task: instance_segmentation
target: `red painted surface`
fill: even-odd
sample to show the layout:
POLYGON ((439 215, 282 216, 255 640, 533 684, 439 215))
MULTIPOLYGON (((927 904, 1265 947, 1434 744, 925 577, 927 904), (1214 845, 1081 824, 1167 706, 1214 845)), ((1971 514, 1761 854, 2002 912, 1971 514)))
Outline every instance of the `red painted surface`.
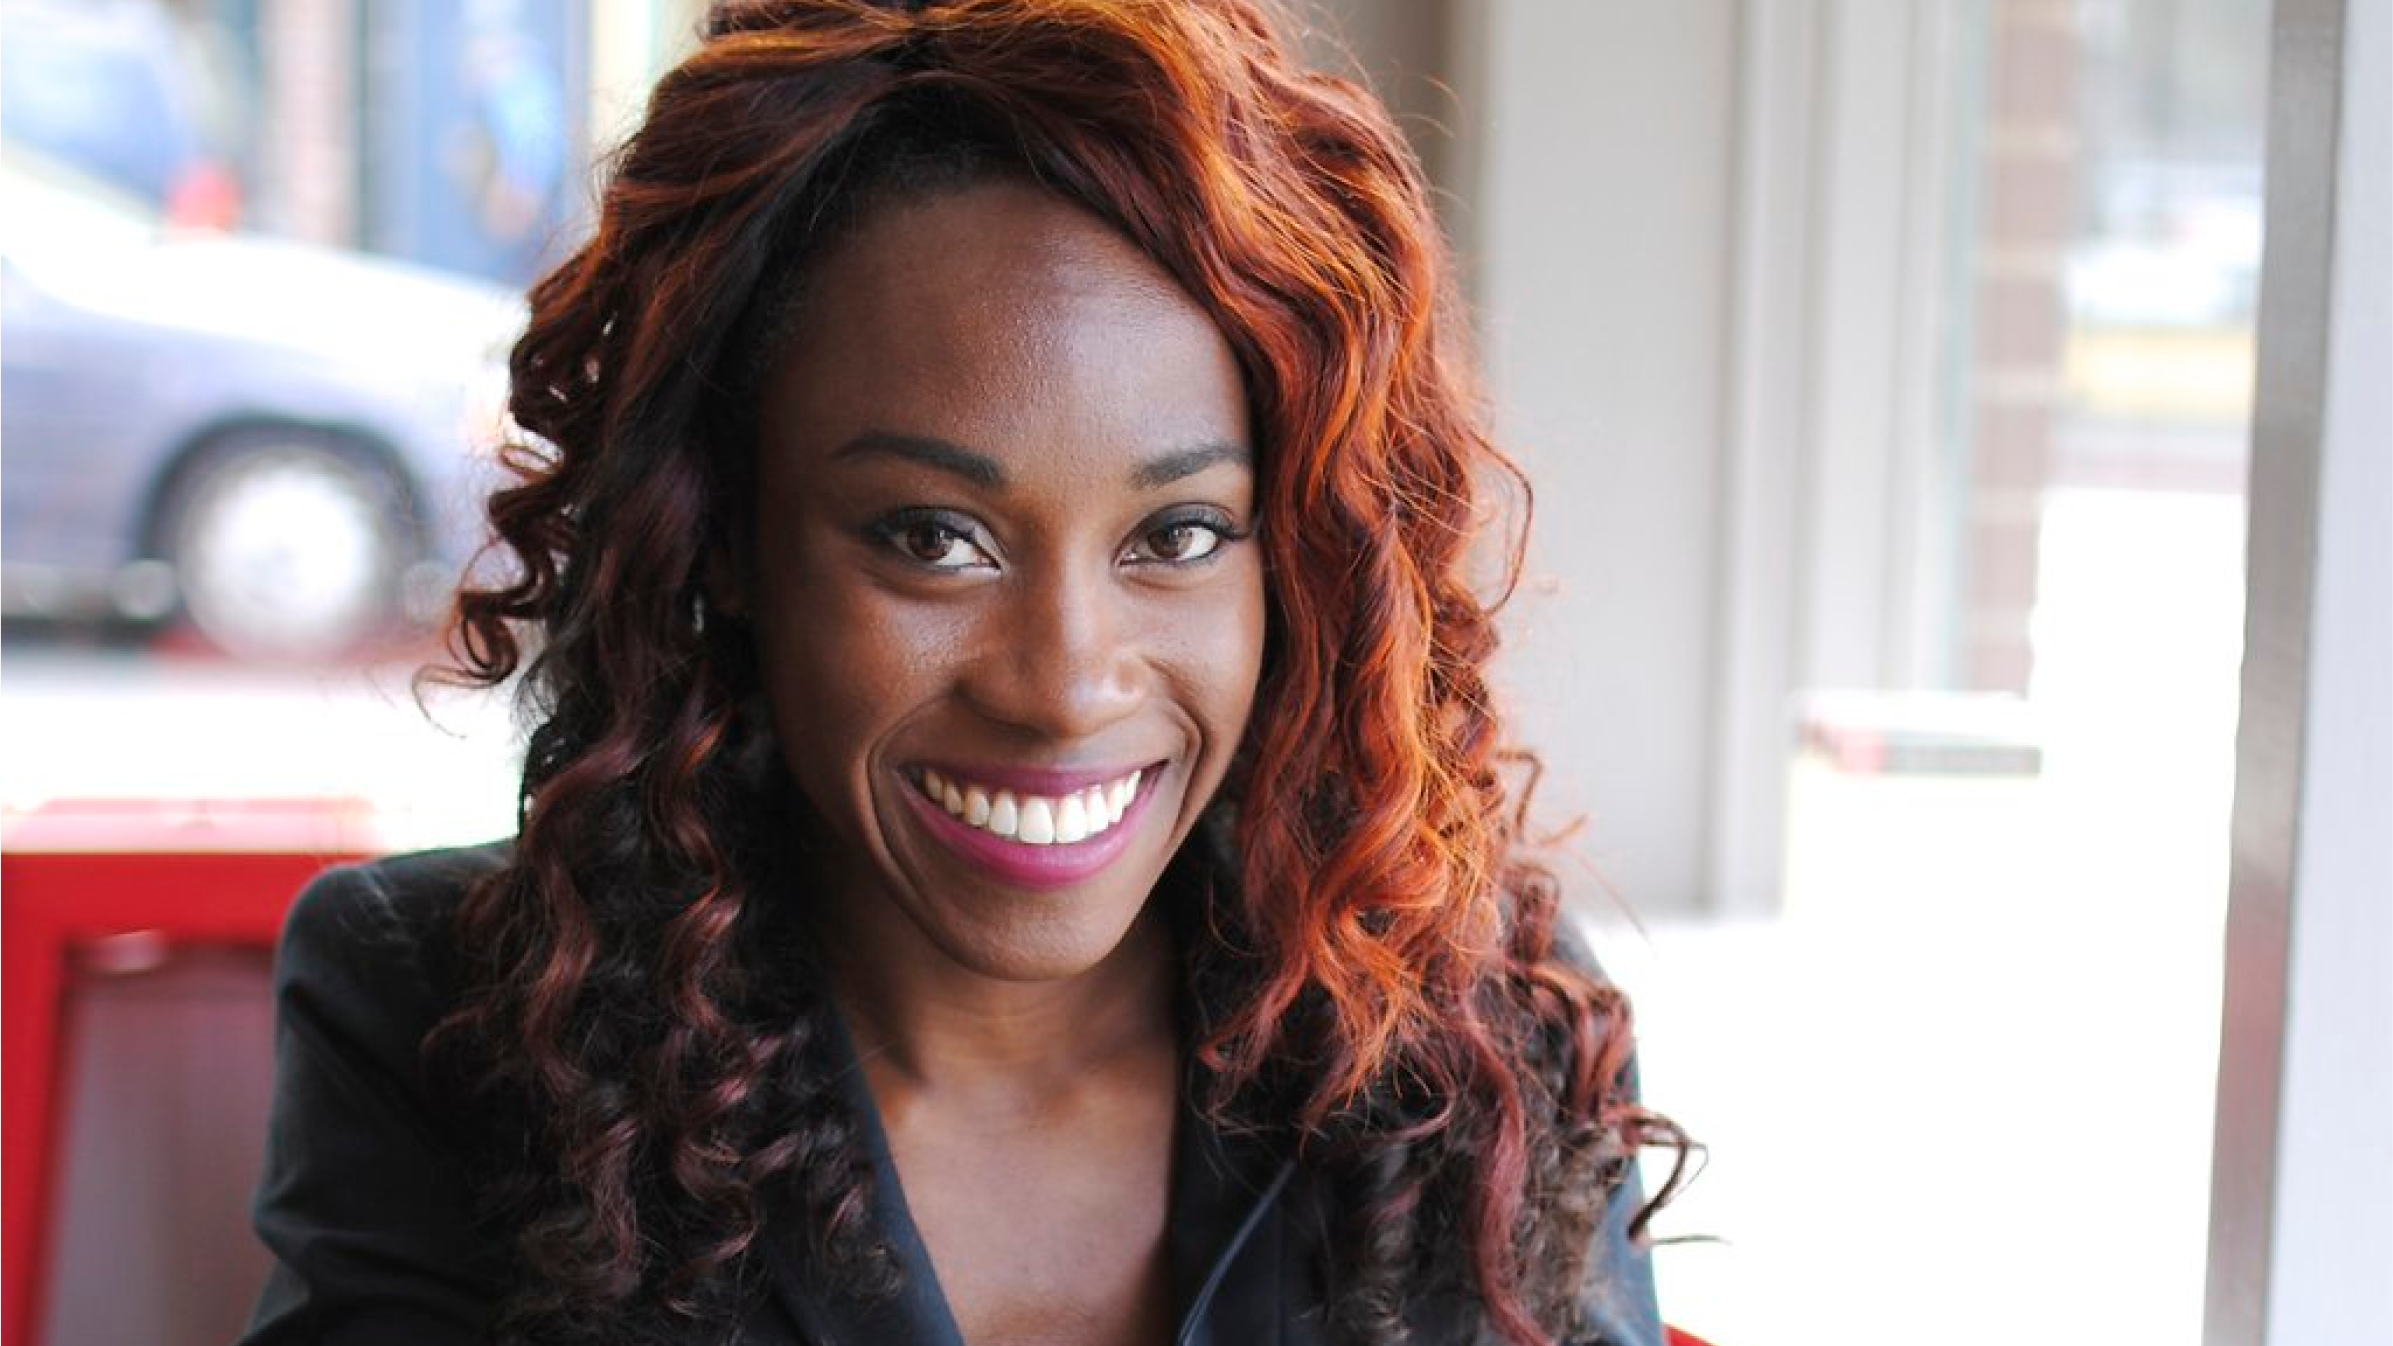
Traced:
POLYGON ((344 800, 222 804, 110 803, 53 806, 0 821, 0 1208, 0 1267, 5 1306, 0 1332, 9 1346, 34 1346, 43 1308, 63 1082, 58 1033, 70 962, 80 948, 138 950, 145 939, 166 948, 200 945, 272 948, 289 904, 306 881, 327 866, 375 853, 373 817, 365 806, 344 800))

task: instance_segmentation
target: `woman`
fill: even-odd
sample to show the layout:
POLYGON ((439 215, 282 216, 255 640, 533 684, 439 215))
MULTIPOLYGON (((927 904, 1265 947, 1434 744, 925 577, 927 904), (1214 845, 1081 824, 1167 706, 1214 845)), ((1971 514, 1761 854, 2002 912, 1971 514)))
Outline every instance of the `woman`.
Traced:
POLYGON ((279 1261, 250 1341, 1423 1342, 1658 1341, 1631 1159, 1669 1127, 1633 1102, 1626 1006, 1558 945, 1555 887, 1523 857, 1484 676, 1495 634, 1469 573, 1486 475, 1510 471, 1477 423, 1448 275, 1414 162, 1367 94, 1297 69, 1246 0, 966 0, 908 8, 816 0, 720 6, 701 51, 663 81, 610 183, 592 242, 534 290, 511 405, 533 442, 490 511, 513 573, 459 599, 456 649, 472 682, 523 677, 535 712, 516 841, 334 873, 301 900, 282 954, 282 1084, 257 1224, 279 1261))

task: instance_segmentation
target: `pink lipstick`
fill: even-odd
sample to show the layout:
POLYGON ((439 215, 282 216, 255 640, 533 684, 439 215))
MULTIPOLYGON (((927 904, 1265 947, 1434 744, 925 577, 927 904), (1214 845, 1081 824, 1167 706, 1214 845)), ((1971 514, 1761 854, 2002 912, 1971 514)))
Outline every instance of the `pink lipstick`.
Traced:
POLYGON ((1006 886, 1047 891, 1079 884, 1096 876, 1125 851, 1151 797, 1163 764, 1112 772, 1017 769, 922 769, 909 780, 909 803, 930 833, 958 856, 1006 886))

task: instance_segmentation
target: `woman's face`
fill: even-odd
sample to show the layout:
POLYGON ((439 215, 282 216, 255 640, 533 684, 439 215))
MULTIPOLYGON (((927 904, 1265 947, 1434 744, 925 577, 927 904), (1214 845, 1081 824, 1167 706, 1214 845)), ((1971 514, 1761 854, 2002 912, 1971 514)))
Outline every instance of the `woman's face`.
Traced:
POLYGON ((840 926, 884 953, 1010 981, 1062 979, 1091 969, 1117 946, 1222 779, 1250 716, 1266 624, 1248 411, 1234 358, 1212 322, 1151 259, 1094 217, 1034 187, 999 181, 883 207, 813 267, 803 310, 762 390, 753 554, 738 564, 729 605, 752 622, 783 757, 832 837, 827 899, 840 926))

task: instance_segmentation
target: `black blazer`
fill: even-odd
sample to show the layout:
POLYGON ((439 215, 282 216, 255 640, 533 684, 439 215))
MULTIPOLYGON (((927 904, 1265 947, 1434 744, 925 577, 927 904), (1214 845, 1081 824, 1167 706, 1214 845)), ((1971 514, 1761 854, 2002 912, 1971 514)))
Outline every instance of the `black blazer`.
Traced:
MULTIPOLYGON (((276 1258, 243 1346, 460 1346, 483 1342, 505 1270, 501 1253, 476 1233, 463 1157, 472 1145, 472 1118, 441 1113, 431 1102, 418 1066, 420 1041, 449 1005, 448 920, 468 883, 501 862, 499 846, 402 857, 328 872, 309 887, 289 915, 276 968, 278 1072, 266 1164, 255 1204, 255 1229, 276 1258)), ((1303 1175, 1297 1164, 1252 1142, 1231 1142, 1184 1110, 1171 1163, 1167 1255, 1181 1320, 1173 1346, 1316 1346, 1324 1341, 1303 1175)), ((794 1210, 767 1205, 761 1242, 765 1290, 751 1301, 732 1341, 741 1346, 964 1346, 908 1212, 860 1069, 844 1072, 877 1172, 874 1217, 898 1259, 904 1287, 895 1298, 870 1304, 818 1291, 803 1274, 805 1253, 794 1210)), ((1595 1262, 1586 1340, 1617 1346, 1659 1346, 1662 1339, 1646 1254, 1631 1247, 1624 1226, 1638 1199, 1634 1183, 1615 1194, 1595 1262)), ((1414 1338, 1424 1346, 1462 1342, 1459 1331, 1424 1320, 1414 1338)))

